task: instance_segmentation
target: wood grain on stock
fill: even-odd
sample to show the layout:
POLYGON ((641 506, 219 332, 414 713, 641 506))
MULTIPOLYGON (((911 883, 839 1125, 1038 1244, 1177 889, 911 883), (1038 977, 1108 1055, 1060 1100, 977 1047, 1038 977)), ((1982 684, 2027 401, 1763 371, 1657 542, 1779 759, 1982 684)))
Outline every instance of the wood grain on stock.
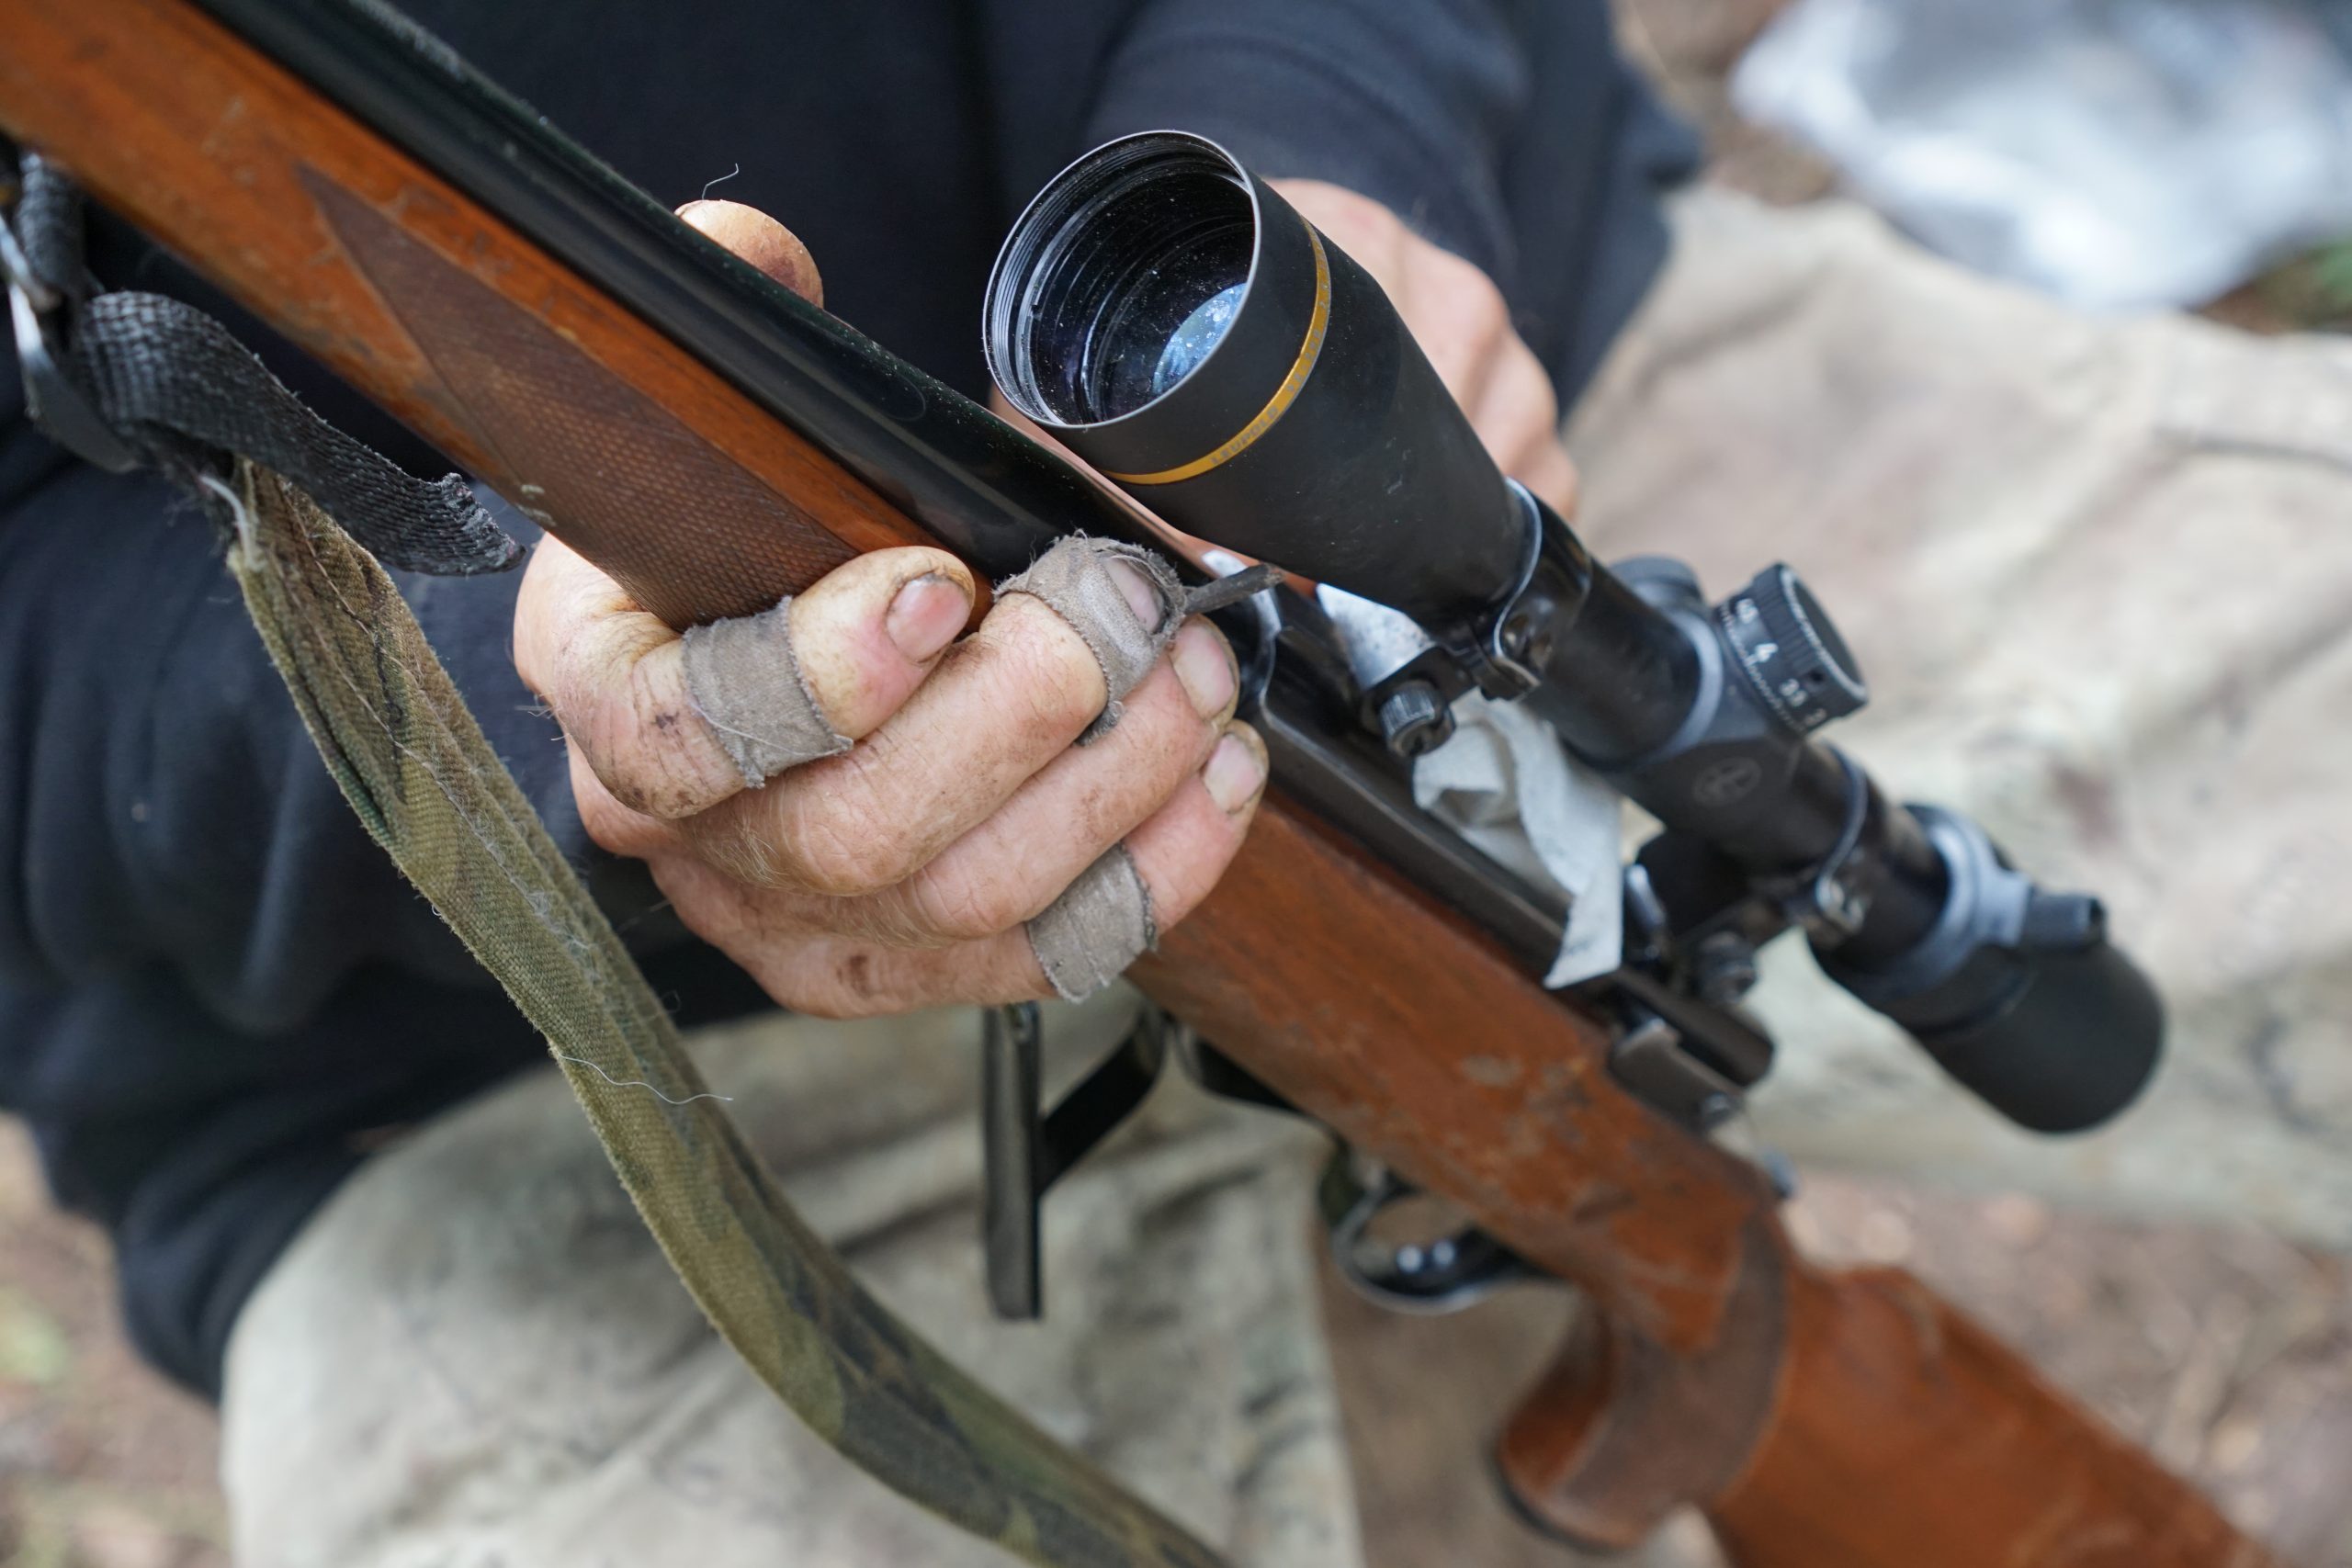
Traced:
MULTIPOLYGON (((1969 1568, 2041 1562, 2168 1568, 2244 1561, 2159 1540, 2127 1513, 2141 1510, 2188 1542, 2231 1540, 2195 1495, 2061 1405, 2025 1369, 1910 1285, 1894 1298, 1926 1304, 1889 1319, 1885 1283, 1818 1276, 1794 1258, 1755 1174, 1631 1100, 1603 1068, 1601 1030, 1540 987, 1486 941, 1274 797, 1221 888, 1136 974, 1151 992, 1357 1145, 1460 1203, 1525 1255, 1585 1288, 1603 1314, 1513 1430, 1506 1461, 1540 1513, 1601 1540, 1633 1540, 1671 1503, 1726 1495, 1723 1517, 1745 1562, 1765 1568, 1969 1568), (2056 1473, 2069 1477, 2064 1519, 2016 1506, 2056 1473), (2109 1555, 2036 1556, 2035 1540, 2081 1546, 2092 1530, 2109 1555)), ((0 0, 0 121, 510 497, 675 621, 745 612, 804 583, 854 552, 923 536, 872 491, 634 317, 180 0, 0 0)))
POLYGON ((1972 1562, 1982 1568, 2281 1568, 2278 1560, 2234 1530, 2203 1497, 2043 1383, 2016 1354, 1899 1269, 1801 1274, 1793 1300, 1787 1386, 1770 1435, 1742 1479, 1707 1512, 1736 1568, 1849 1568, 1972 1562))

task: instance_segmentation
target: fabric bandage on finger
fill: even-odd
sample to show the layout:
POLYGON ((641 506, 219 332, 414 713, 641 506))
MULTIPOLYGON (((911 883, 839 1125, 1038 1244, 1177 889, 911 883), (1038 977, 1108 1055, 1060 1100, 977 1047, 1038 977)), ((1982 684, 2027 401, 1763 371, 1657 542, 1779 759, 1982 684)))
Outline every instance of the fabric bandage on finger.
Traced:
POLYGON ((1028 923, 1027 933, 1033 950, 1056 993, 1067 1001, 1081 999, 1114 981, 1136 958, 1157 945, 1158 934, 1149 895, 1133 859, 1124 845, 1114 845, 1080 874, 1045 911, 1028 923))
POLYGON ((1147 675, 1180 629, 1186 610, 1186 592, 1171 567, 1154 552, 1119 542, 1080 536, 1063 538, 1024 571, 997 585, 998 597, 1024 592, 1044 601, 1082 638, 1102 670, 1107 690, 1106 707, 1079 739, 1082 746, 1117 724, 1124 699, 1147 675), (1111 567, 1114 561, 1126 563, 1149 584, 1160 609, 1157 622, 1148 627, 1136 614, 1111 567))
MULTIPOLYGON (((1106 706, 1079 740, 1083 745, 1118 723, 1124 698, 1148 675, 1183 619, 1183 590, 1171 568, 1155 553, 1114 541, 1072 536, 1057 543, 1025 571, 998 586, 999 597, 1023 592, 1042 600, 1080 636, 1102 667, 1107 692, 1106 706), (1125 561, 1149 584, 1161 608, 1158 624, 1146 627, 1111 570, 1113 561, 1125 561)), ((1027 929, 1031 946, 1056 994, 1068 1000, 1081 999, 1111 983, 1139 955, 1156 944, 1157 934, 1148 891, 1125 846, 1114 846, 1088 866, 1027 929)))
POLYGON ((808 689, 793 649, 790 624, 791 598, 763 613, 691 627, 684 636, 683 660, 688 698, 741 770, 747 784, 755 788, 786 769, 850 750, 852 742, 831 726, 808 689))
MULTIPOLYGON (((1028 592, 1054 609, 1083 639, 1102 670, 1107 694, 1106 706, 1078 741, 1084 745, 1118 723, 1124 698, 1146 677, 1189 615, 1223 606, 1271 585, 1277 576, 1271 568, 1254 567, 1188 592, 1171 567, 1150 550, 1111 540, 1072 536, 1058 542, 1025 571, 998 585, 998 596, 1028 592), (1158 622, 1148 627, 1136 615, 1110 568, 1114 561, 1127 562, 1149 584, 1160 608, 1158 622)), ((1027 929, 1031 946, 1057 996, 1080 1000, 1113 982, 1137 956, 1156 946, 1158 934, 1148 890, 1125 846, 1115 846, 1095 861, 1027 929)))

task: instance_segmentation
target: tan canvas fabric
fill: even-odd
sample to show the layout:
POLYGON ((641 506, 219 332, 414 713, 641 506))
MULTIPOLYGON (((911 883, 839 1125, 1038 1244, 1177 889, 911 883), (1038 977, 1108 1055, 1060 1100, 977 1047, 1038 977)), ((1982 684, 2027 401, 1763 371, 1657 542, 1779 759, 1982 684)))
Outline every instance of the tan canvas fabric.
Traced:
MULTIPOLYGON (((634 1214, 564 1087, 549 1073, 511 1085, 451 1114, 361 1170, 275 1269, 239 1321, 227 1370, 224 1470, 239 1561, 246 1568, 591 1568, 677 1562, 698 1568, 991 1568, 1011 1559, 898 1499, 820 1442, 713 1336, 634 1214)), ((797 1204, 890 1309, 1033 1418, 1181 1518, 1242 1568, 1355 1568, 1360 1559, 1305 1225, 1320 1140, 1282 1117, 1209 1104, 1178 1084, 1054 1190, 1046 1208, 1046 1321, 1009 1325, 989 1318, 980 1270, 976 1196, 978 1015, 968 1010, 854 1025, 769 1020, 697 1042, 705 1075, 797 1204)), ((1080 1010, 1048 1008, 1048 1085, 1113 1042, 1136 998, 1124 988, 1080 1010)))

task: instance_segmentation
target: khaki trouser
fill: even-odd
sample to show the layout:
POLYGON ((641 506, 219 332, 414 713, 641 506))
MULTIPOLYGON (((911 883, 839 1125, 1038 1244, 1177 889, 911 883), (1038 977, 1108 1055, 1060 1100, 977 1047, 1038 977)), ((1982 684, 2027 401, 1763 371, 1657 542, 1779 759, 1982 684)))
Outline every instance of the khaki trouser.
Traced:
MULTIPOLYGON (((2335 1021, 2352 998, 2352 831, 2341 824, 2352 755, 2352 347, 2311 340, 2255 341, 2189 321, 2090 321, 1928 260, 1849 207, 1776 212, 1702 190, 1678 203, 1676 258, 1570 427, 1587 488, 1579 526, 1604 554, 1679 553, 1721 593, 1775 558, 1805 572, 1864 661, 1876 700, 1842 737, 1893 791, 1972 811, 2036 874, 2107 896, 2120 936, 2163 980, 2177 1022, 2172 1057, 2154 1092, 2111 1134, 2052 1143, 2015 1134, 1954 1090, 1893 1032, 1812 974, 1802 951, 1776 952, 1761 998, 1784 1054, 1756 1110, 1764 1134, 1802 1156, 2111 1204, 2257 1218, 2310 1238, 2352 1242, 2352 1062, 2335 1021)), ((464 1107, 364 1169, 311 1224, 245 1309, 229 1358, 226 1477, 241 1559, 251 1567, 644 1563, 842 1565, 992 1562, 990 1552, 902 1506, 799 1430, 715 1343, 634 1219, 560 1083, 538 1075, 464 1107)), ((1362 1561, 1306 1253, 1304 1191, 1319 1141, 1280 1120, 1165 1090, 1147 1121, 1057 1189, 1047 1207, 1049 1317, 1041 1327, 994 1325, 984 1311, 970 1199, 978 1156, 968 1108, 976 1023, 968 1013, 860 1025, 770 1024, 705 1042, 711 1074, 792 1193, 889 1303, 1040 1419, 1250 1564, 1340 1568, 1362 1561)), ((1115 1000, 1060 1027, 1107 1041, 1115 1000)))
MULTIPOLYGON (((717 1341, 634 1214, 566 1088, 552 1073, 530 1075, 459 1109, 361 1170, 302 1233, 246 1307, 232 1338, 224 1403, 224 1472, 240 1562, 249 1568, 527 1568, 531 1565, 845 1568, 1003 1563, 1001 1553, 904 1504, 821 1445, 717 1341)), ((1305 1201, 1323 1140, 1289 1117, 1216 1105, 1171 1080, 1142 1116, 1055 1188, 1047 1206, 1044 1325, 995 1323, 985 1306, 975 1213, 978 1014, 967 1010, 853 1026, 774 1020, 701 1039, 696 1057, 792 1198, 888 1305, 1033 1416, 1250 1565, 1344 1568, 1360 1561, 1329 1365, 1317 1334, 1305 1201)), ((1082 1009, 1050 1009, 1048 1087, 1114 1042, 1136 1000, 1124 987, 1082 1009)))

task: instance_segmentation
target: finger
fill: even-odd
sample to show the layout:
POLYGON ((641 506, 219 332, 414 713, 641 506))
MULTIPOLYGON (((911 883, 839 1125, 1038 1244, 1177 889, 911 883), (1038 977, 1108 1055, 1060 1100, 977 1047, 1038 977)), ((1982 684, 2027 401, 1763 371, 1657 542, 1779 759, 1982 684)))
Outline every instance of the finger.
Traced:
POLYGON ((1051 989, 1020 931, 933 949, 909 949, 814 927, 820 897, 757 888, 691 853, 657 853, 649 862, 658 886, 688 929, 734 959, 779 1006, 806 1015, 834 1018, 876 1016, 947 1003, 987 1004, 1046 998, 1051 989))
POLYGON ((1566 450, 1555 439, 1544 443, 1530 456, 1511 467, 1510 473, 1565 520, 1575 516, 1579 495, 1578 472, 1566 450))
POLYGON ((1476 265, 1433 247, 1423 248, 1397 308, 1408 329, 1459 405, 1468 412, 1477 409, 1487 400, 1494 378, 1508 362, 1505 351, 1518 343, 1505 298, 1476 265))
MULTIPOLYGON (((637 607, 609 578, 558 542, 548 539, 536 551, 516 607, 515 659, 524 679, 547 701, 605 787, 628 809, 671 821, 704 813, 743 790, 745 780, 688 691, 682 639, 660 620, 637 607)), ((843 564, 793 600, 789 615, 794 654, 808 693, 836 731, 852 740, 869 733, 902 705, 966 622, 974 589, 967 569, 944 550, 908 547, 870 552, 843 564)))
POLYGON ((976 592, 968 569, 952 554, 926 547, 900 547, 867 552, 841 565, 793 600, 791 613, 792 650, 805 689, 836 731, 854 741, 873 733, 905 705, 967 622, 976 592))
POLYGON ((1204 621, 1184 627, 1171 656, 1125 699, 1121 722, 1092 743, 1065 751, 1023 784, 1001 807, 902 883, 853 905, 856 931, 894 946, 932 945, 979 939, 1014 929, 1039 914, 1097 858, 1145 821, 1209 760, 1232 702, 1206 716, 1198 712, 1177 669, 1195 666, 1194 683, 1237 690, 1230 665, 1221 673, 1207 666, 1230 658, 1227 646, 1204 621))
MULTIPOLYGON (((1048 998, 1054 994, 1023 930, 930 951, 897 950, 865 939, 837 937, 780 942, 764 930, 756 915, 763 897, 697 862, 656 863, 656 875, 691 928, 734 956, 782 1007, 819 1017, 864 1017, 947 1004, 994 1004, 1048 998)), ((1147 890, 1157 929, 1164 933, 1195 909, 1232 862, 1261 798, 1266 773, 1263 742, 1246 725, 1235 724, 1213 753, 1208 763, 1125 840, 1147 890)))
POLYGON ((741 772, 686 698, 679 636, 659 618, 640 609, 613 580, 550 536, 536 547, 520 587, 514 626, 514 658, 521 678, 550 709, 606 789, 630 810, 658 817, 681 817, 699 811, 744 787, 741 772))
MULTIPOLYGON (((1067 749, 1103 709, 1107 694, 1101 666, 1077 632, 1040 599, 1018 593, 998 603, 976 633, 956 646, 900 710, 854 750, 781 774, 766 789, 736 796, 691 825, 702 852, 737 875, 761 885, 845 897, 875 893, 902 882, 995 812, 1021 785, 1067 749)), ((1140 575, 1114 562, 1140 617, 1148 624, 1161 613, 1154 592, 1140 575)), ((1219 715, 1232 695, 1229 685, 1193 690, 1197 712, 1219 715)), ((1231 668, 1228 657, 1196 673, 1225 681, 1231 668)))
POLYGON ((677 852, 683 841, 671 821, 626 805, 616 798, 597 774, 577 741, 566 736, 567 758, 573 800, 582 826, 591 840, 607 852, 623 857, 650 860, 662 853, 677 852))
POLYGON ((688 202, 676 209, 678 217, 793 292, 819 306, 823 303, 822 282, 813 257, 804 243, 783 224, 756 209, 733 201, 704 199, 688 202))
POLYGON ((1502 469, 1564 514, 1572 508, 1576 491, 1575 471, 1559 439, 1557 400, 1550 378, 1531 349, 1514 334, 1498 356, 1498 365, 1482 400, 1469 410, 1474 428, 1502 469))
POLYGON ((1556 442, 1556 399, 1549 378, 1530 349, 1514 337, 1498 354, 1494 369, 1479 400, 1464 406, 1473 426, 1498 464, 1507 468, 1529 460, 1539 448, 1556 442))
POLYGON ((1238 851, 1262 795, 1268 774, 1268 758, 1263 741, 1247 723, 1232 724, 1203 769, 1125 840, 1149 894, 1155 928, 1163 934, 1190 915, 1214 888, 1238 851))

